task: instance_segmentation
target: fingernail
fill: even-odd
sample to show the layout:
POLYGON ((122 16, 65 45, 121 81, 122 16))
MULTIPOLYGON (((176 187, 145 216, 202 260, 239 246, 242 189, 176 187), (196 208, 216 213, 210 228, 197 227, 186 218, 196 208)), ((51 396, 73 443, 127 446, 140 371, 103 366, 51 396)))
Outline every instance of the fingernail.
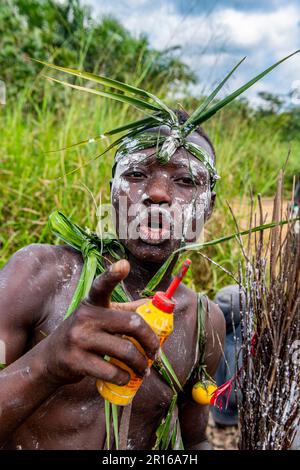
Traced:
POLYGON ((127 268, 127 261, 122 259, 122 260, 117 261, 117 262, 112 264, 109 269, 110 272, 113 273, 119 273, 123 271, 126 266, 127 268))

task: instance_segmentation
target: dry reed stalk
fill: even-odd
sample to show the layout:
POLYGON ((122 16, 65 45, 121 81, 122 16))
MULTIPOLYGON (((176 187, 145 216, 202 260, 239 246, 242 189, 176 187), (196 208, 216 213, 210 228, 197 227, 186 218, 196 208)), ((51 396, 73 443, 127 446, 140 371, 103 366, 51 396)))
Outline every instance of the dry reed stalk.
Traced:
MULTIPOLYGON (((291 210, 284 216, 290 220, 285 235, 279 226, 272 229, 266 244, 266 232, 250 233, 248 244, 249 251, 242 250, 244 261, 239 268, 240 295, 245 310, 241 312, 242 350, 243 367, 239 379, 242 396, 239 407, 241 431, 239 448, 251 450, 284 450, 290 447, 300 419, 300 262, 300 234, 295 231, 295 222, 291 219, 291 210)), ((273 221, 279 222, 282 218, 282 198, 283 174, 281 171, 278 178, 277 190, 273 208, 273 221)), ((259 224, 263 223, 264 217, 260 198, 258 202, 259 214, 259 224)))

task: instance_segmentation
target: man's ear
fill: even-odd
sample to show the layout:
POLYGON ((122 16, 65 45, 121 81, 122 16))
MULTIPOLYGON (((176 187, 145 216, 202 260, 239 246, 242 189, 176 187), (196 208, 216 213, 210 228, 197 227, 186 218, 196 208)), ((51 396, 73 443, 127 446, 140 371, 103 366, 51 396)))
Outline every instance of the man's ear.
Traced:
POLYGON ((216 193, 213 191, 211 192, 210 205, 208 209, 206 217, 206 222, 211 217, 213 210, 215 206, 216 197, 216 193))

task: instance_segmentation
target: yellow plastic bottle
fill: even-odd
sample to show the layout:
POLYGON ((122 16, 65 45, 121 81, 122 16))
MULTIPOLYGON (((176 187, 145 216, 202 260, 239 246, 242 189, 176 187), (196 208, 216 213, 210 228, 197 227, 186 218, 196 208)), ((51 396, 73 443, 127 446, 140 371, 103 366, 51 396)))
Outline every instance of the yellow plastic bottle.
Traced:
MULTIPOLYGON (((139 307, 136 311, 151 327, 160 339, 160 345, 161 347, 173 330, 173 314, 175 302, 172 298, 174 293, 192 262, 188 258, 181 267, 178 273, 173 280, 166 292, 157 292, 154 296, 152 300, 139 307)), ((122 362, 114 358, 109 358, 110 362, 129 372, 131 378, 127 384, 123 386, 119 386, 111 383, 98 380, 96 381, 97 388, 102 397, 114 404, 125 406, 130 404, 142 383, 143 379, 139 377, 127 366, 122 362)), ((154 362, 147 357, 145 352, 137 341, 131 337, 127 337, 147 359, 149 368, 154 362)))

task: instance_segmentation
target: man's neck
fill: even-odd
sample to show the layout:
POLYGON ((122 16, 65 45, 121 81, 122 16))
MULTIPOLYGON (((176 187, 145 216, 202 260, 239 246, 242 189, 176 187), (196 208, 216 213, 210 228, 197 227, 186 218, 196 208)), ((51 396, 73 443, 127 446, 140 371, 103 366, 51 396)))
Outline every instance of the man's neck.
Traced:
MULTIPOLYGON (((129 274, 123 283, 129 295, 135 300, 141 297, 141 292, 144 290, 148 283, 157 272, 161 266, 161 265, 149 263, 145 265, 145 260, 141 261, 136 258, 130 253, 128 253, 128 260, 130 264, 131 269, 129 274)), ((171 281, 171 276, 172 270, 176 262, 176 258, 171 264, 162 280, 155 289, 165 291, 168 287, 171 281)))

